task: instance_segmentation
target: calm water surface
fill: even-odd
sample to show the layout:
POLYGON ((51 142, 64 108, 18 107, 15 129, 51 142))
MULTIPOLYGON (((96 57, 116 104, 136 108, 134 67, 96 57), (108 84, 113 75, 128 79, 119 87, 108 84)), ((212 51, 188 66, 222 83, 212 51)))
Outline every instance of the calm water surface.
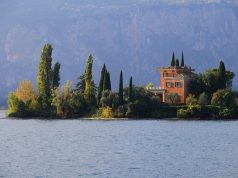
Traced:
POLYGON ((0 119, 0 177, 98 177, 125 177, 136 178, 147 177, 151 178, 156 177, 181 177, 185 178, 198 177, 238 177, 238 121, 232 121, 152 121, 91 121, 69 120, 41 121, 43 120, 14 120, 0 119))

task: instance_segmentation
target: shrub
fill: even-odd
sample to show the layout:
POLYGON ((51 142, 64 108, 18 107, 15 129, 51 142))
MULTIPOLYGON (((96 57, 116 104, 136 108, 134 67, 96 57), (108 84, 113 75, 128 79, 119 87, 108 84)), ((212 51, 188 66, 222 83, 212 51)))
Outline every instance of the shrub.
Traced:
POLYGON ((232 117, 233 116, 233 112, 232 109, 226 108, 220 108, 219 115, 218 114, 219 118, 226 119, 228 119, 232 117))
POLYGON ((198 104, 203 105, 209 105, 210 103, 210 99, 209 95, 204 92, 200 94, 198 100, 198 104))
POLYGON ((177 104, 178 103, 180 99, 178 94, 176 93, 166 93, 165 95, 165 99, 166 103, 173 104, 177 104))
POLYGON ((14 92, 10 92, 8 95, 8 100, 9 114, 14 113, 16 113, 18 109, 18 105, 19 101, 17 97, 14 92))
POLYGON ((195 96, 196 95, 191 94, 190 93, 186 99, 186 104, 189 105, 196 105, 197 104, 197 100, 195 96))
POLYGON ((227 107, 232 106, 234 104, 234 100, 232 92, 229 90, 221 89, 223 90, 218 90, 217 92, 213 93, 212 99, 211 100, 211 104, 214 105, 218 106, 227 107))
POLYGON ((189 118, 190 116, 189 110, 182 108, 180 109, 178 109, 177 112, 177 117, 180 118, 189 118))
POLYGON ((101 118, 112 118, 113 116, 113 112, 112 108, 111 108, 107 106, 105 107, 100 108, 97 112, 96 117, 101 118))
POLYGON ((177 117, 180 118, 199 118, 200 116, 201 107, 197 105, 196 106, 192 106, 183 108, 177 110, 177 117))

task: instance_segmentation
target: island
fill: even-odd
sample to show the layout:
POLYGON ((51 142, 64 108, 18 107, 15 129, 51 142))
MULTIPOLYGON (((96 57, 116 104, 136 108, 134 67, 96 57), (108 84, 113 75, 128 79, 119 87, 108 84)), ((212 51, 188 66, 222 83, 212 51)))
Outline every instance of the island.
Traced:
POLYGON ((131 75, 128 84, 124 88, 123 75, 122 69, 119 75, 118 91, 112 91, 110 73, 105 64, 102 67, 98 86, 94 83, 93 68, 93 57, 90 53, 86 63, 84 73, 78 77, 78 83, 72 88, 72 81, 67 81, 63 87, 60 87, 60 72, 61 64, 57 62, 53 65, 52 62, 52 55, 53 49, 51 44, 45 44, 41 52, 36 82, 37 86, 35 90, 31 80, 21 80, 15 92, 10 92, 8 96, 8 108, 9 106, 8 116, 18 118, 34 118, 53 119, 80 118, 107 119, 113 118, 144 119, 166 119, 170 118, 189 119, 234 119, 238 118, 238 92, 232 90, 232 81, 235 76, 233 72, 226 69, 223 60, 220 61, 218 68, 211 68, 203 73, 197 74, 193 68, 186 65, 183 51, 180 60, 173 53, 171 62, 169 66, 159 68, 161 86, 154 86, 151 82, 144 86, 137 86, 133 85, 133 79, 131 75))

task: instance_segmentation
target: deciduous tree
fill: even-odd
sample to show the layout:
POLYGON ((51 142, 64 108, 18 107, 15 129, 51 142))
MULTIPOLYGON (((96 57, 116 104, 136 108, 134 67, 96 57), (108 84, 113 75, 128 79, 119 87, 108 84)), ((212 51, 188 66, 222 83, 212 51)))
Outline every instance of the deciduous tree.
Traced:
POLYGON ((52 52, 53 48, 52 48, 51 44, 46 44, 45 46, 44 44, 43 51, 42 49, 40 60, 38 69, 37 82, 37 92, 39 99, 39 103, 43 110, 47 110, 50 108, 51 98, 51 70, 52 56, 52 52))
POLYGON ((17 88, 16 93, 15 93, 17 98, 21 101, 26 102, 31 100, 31 101, 35 100, 35 92, 33 88, 33 86, 30 80, 24 80, 20 81, 20 82, 17 88))

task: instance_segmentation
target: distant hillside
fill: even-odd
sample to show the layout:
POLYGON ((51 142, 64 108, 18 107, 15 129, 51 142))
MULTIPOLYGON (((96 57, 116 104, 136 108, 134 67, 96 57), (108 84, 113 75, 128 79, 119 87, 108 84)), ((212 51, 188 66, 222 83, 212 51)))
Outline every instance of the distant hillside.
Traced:
MULTIPOLYGON (((182 49, 185 54, 185 64, 190 65, 198 71, 203 71, 212 66, 217 66, 218 62, 221 58, 225 61, 227 68, 234 71, 238 75, 238 10, 237 1, 204 0, 198 1, 187 0, 181 1, 167 1, 161 0, 157 1, 153 0, 133 0, 129 1, 95 0, 90 1, 82 0, 53 0, 49 1, 45 0, 40 1, 24 0, 2 0, 0 4, 0 75, 0 93, 2 98, 6 97, 8 91, 14 89, 20 79, 35 79, 40 52, 44 43, 48 42, 52 43, 54 50, 54 59, 62 63, 62 76, 63 82, 68 79, 75 81, 78 76, 83 72, 85 61, 90 52, 95 56, 94 74, 97 82, 99 77, 98 75, 103 63, 106 63, 111 74, 113 88, 117 89, 117 85, 119 76, 119 72, 122 68, 125 73, 125 83, 132 74, 136 83, 141 85, 152 82, 159 86, 159 75, 156 71, 157 67, 166 65, 170 63, 171 55, 174 50, 180 59, 182 49)), ((237 76, 234 85, 238 85, 238 78, 237 76)))

